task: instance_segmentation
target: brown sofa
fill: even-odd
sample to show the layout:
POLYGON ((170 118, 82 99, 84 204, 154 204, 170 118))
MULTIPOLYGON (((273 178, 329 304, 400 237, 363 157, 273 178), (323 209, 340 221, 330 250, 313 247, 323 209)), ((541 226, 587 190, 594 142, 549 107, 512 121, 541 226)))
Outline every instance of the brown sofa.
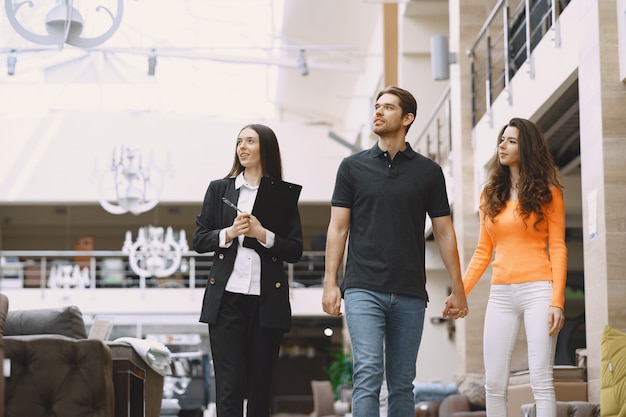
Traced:
POLYGON ((134 351, 130 345, 111 344, 95 339, 88 339, 82 315, 78 307, 71 306, 55 309, 41 309, 14 311, 8 310, 3 336, 5 358, 10 359, 10 375, 5 379, 4 402, 4 417, 35 417, 49 415, 57 415, 83 417, 120 417, 119 408, 123 409, 125 415, 128 407, 119 401, 126 387, 121 384, 114 369, 114 361, 129 360, 138 365, 138 373, 145 376, 143 406, 146 417, 158 417, 160 413, 163 383, 163 376, 151 369, 134 351), (119 404, 116 412, 116 396, 119 404))

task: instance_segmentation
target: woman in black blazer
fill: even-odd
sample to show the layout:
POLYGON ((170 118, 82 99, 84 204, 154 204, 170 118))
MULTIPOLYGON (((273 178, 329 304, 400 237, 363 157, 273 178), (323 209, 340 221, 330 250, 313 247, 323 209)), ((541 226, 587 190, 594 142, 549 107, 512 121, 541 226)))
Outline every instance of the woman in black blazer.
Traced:
POLYGON ((201 212, 196 219, 196 229, 193 239, 193 249, 199 253, 214 252, 214 260, 205 291, 200 321, 208 323, 211 351, 215 372, 217 414, 221 417, 243 417, 243 402, 247 398, 247 416, 269 417, 272 376, 284 333, 291 329, 291 312, 288 281, 283 262, 296 263, 300 258, 303 250, 301 222, 297 207, 290 217, 284 219, 285 225, 280 235, 266 229, 251 212, 262 175, 282 180, 282 164, 277 138, 272 129, 261 124, 251 124, 244 127, 238 135, 233 166, 225 178, 211 181, 206 192, 201 212), (242 246, 244 237, 254 238, 252 248, 242 246), (233 202, 240 211, 224 203, 223 198, 233 202))

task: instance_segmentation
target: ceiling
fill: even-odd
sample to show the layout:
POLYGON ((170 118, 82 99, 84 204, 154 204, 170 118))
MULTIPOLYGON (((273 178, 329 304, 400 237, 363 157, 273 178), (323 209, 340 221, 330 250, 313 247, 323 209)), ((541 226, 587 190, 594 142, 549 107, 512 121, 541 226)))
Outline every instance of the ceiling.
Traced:
MULTIPOLYGON (((123 17, 118 31, 103 44, 86 50, 65 44, 61 50, 55 45, 38 45, 23 39, 8 22, 4 8, 0 17, 0 58, 17 57, 14 76, 0 71, 0 93, 14 97, 11 104, 0 105, 0 115, 20 111, 33 112, 33 96, 24 95, 25 87, 37 88, 37 106, 58 110, 78 107, 82 109, 123 109, 164 113, 191 113, 219 119, 248 118, 283 120, 342 127, 346 124, 355 100, 370 100, 376 87, 372 82, 364 83, 361 75, 368 64, 382 57, 382 42, 379 30, 382 2, 369 0, 239 0, 235 2, 223 0, 125 0, 123 8, 123 17), (307 76, 300 72, 298 54, 304 54, 308 71, 307 76), (148 59, 151 54, 157 58, 153 77, 148 74, 148 59)), ((117 0, 99 0, 96 4, 82 0, 74 0, 74 6, 84 18, 83 38, 97 37, 107 29, 111 20, 104 12, 94 10, 97 5, 106 6, 114 16, 117 12, 117 0)), ((45 35, 45 15, 56 3, 52 0, 40 0, 32 7, 22 5, 15 17, 29 31, 45 35)))

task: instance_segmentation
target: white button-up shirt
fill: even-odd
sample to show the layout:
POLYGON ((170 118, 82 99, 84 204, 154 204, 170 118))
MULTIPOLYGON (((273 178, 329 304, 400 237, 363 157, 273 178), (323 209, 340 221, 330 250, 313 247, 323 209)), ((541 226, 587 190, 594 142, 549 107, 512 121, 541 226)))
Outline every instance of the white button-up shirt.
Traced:
MULTIPOLYGON (((230 292, 254 295, 260 295, 261 263, 258 253, 253 249, 247 248, 242 245, 245 235, 240 235, 237 239, 239 246, 233 269, 226 286, 225 290, 230 292)), ((258 186, 252 186, 246 182, 242 172, 235 178, 235 188, 240 189, 239 198, 236 204, 240 209, 251 214, 258 190, 258 186)), ((275 235, 272 231, 266 230, 266 243, 262 245, 268 248, 272 247, 274 243, 275 235)), ((220 247, 228 247, 235 242, 234 240, 226 244, 226 236, 225 229, 220 230, 220 247)))

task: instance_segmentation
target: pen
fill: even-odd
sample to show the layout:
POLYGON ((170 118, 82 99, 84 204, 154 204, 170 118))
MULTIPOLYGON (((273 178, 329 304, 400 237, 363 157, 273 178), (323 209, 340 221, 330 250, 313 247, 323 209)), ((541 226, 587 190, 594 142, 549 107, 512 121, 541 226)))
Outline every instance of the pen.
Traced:
POLYGON ((239 208, 234 204, 230 201, 224 197, 222 197, 223 202, 225 203, 236 210, 241 213, 244 213, 244 211, 239 208))

